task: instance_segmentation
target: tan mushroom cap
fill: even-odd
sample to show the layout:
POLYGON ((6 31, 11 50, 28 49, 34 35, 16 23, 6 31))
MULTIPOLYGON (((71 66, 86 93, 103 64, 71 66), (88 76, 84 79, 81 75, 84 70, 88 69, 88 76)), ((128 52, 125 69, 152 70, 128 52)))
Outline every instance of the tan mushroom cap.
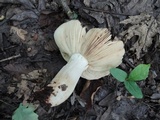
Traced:
POLYGON ((85 78, 89 80, 98 79, 105 76, 109 74, 110 69, 118 66, 122 63, 122 59, 125 52, 123 42, 119 40, 116 38, 113 40, 111 40, 111 35, 107 28, 95 28, 91 29, 86 33, 85 27, 82 27, 81 23, 77 20, 72 20, 63 24, 59 27, 56 30, 54 34, 55 41, 60 50, 63 57, 68 62, 71 56, 71 55, 75 53, 79 53, 85 57, 88 61, 88 63, 89 67, 82 73, 81 77, 85 78))

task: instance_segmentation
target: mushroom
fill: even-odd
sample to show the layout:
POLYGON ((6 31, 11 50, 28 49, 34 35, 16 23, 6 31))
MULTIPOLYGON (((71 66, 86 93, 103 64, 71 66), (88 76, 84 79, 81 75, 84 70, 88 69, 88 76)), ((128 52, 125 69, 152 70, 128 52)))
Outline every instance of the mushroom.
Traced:
POLYGON ((111 35, 107 28, 96 28, 90 29, 87 33, 85 27, 82 27, 81 23, 77 20, 71 20, 71 21, 64 23, 57 28, 54 34, 55 41, 64 59, 68 62, 58 73, 47 87, 47 89, 49 93, 45 102, 51 104, 52 107, 55 106, 59 105, 69 98, 69 97, 72 93, 73 92, 80 77, 90 80, 93 80, 98 79, 105 76, 109 74, 109 70, 120 65, 122 61, 123 56, 125 52, 123 42, 119 40, 115 37, 114 40, 111 40, 111 35))

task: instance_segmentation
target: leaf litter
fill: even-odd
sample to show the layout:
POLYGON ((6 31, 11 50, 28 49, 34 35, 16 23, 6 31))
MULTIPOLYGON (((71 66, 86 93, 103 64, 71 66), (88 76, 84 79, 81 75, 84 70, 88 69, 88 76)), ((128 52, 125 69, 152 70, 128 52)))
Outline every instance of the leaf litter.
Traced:
MULTIPOLYGON (((135 51, 136 56, 138 59, 142 57, 143 52, 147 52, 153 43, 154 37, 156 34, 160 34, 160 21, 154 17, 148 14, 139 14, 141 15, 131 16, 129 18, 122 21, 120 23, 125 25, 130 24, 129 28, 121 33, 120 32, 121 39, 125 41, 125 44, 128 40, 132 40, 131 38, 135 37, 133 36, 138 36, 138 38, 136 42, 132 45, 130 49, 131 51, 135 51)), ((158 42, 160 43, 160 39, 158 42)))
MULTIPOLYGON (((93 27, 106 27, 110 29, 114 36, 117 35, 125 42, 127 47, 129 41, 132 41, 131 47, 126 49, 127 52, 125 56, 128 58, 132 58, 131 53, 137 56, 131 61, 134 66, 139 63, 135 61, 152 63, 152 70, 156 72, 157 76, 155 77, 150 77, 144 83, 140 83, 145 94, 145 98, 139 101, 133 98, 128 97, 130 94, 125 90, 123 85, 117 83, 110 77, 106 77, 102 78, 103 84, 99 86, 90 85, 83 91, 84 84, 79 83, 75 91, 76 95, 72 95, 73 100, 68 100, 61 105, 54 108, 46 108, 46 106, 41 104, 37 109, 40 120, 49 119, 72 119, 103 120, 130 119, 145 120, 158 119, 159 115, 159 106, 153 106, 160 102, 152 100, 151 96, 156 93, 159 94, 159 71, 160 65, 158 61, 160 60, 159 51, 159 30, 160 16, 156 15, 160 6, 158 0, 151 1, 149 0, 91 0, 73 0, 67 3, 73 12, 74 10, 78 16, 78 18, 83 23, 93 27), (86 110, 87 106, 91 109, 86 110), (120 100, 116 100, 119 96, 120 100)), ((53 35, 54 30, 62 23, 68 20, 67 15, 56 1, 48 1, 42 0, 38 1, 32 0, 2 0, 0 3, 0 7, 5 10, 0 13, 5 16, 6 19, 0 21, 0 30, 1 34, 0 39, 0 57, 1 59, 12 56, 10 53, 17 53, 21 55, 20 58, 12 59, 0 63, 0 84, 1 82, 0 90, 1 100, 0 98, 1 111, 0 115, 5 119, 9 118, 10 120, 13 109, 9 111, 5 108, 8 108, 8 103, 13 104, 16 109, 20 102, 26 103, 33 92, 38 90, 51 80, 65 63, 65 62, 57 50, 57 48, 54 42, 53 35), (26 34, 18 35, 17 32, 10 32, 11 26, 28 32, 26 34), (43 72, 43 68, 48 70, 44 73, 39 71, 40 67, 43 72), (3 29, 7 24, 7 30, 3 29), (12 45, 16 46, 13 50, 12 45), (13 76, 12 80, 9 76, 13 76), (6 105, 3 101, 7 103, 6 105)), ((131 68, 125 60, 121 66, 124 70, 128 71, 131 68)))

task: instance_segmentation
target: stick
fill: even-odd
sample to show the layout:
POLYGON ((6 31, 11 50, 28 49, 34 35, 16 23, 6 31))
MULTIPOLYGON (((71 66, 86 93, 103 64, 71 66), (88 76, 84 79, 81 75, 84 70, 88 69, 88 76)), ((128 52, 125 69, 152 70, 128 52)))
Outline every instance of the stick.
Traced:
POLYGON ((19 54, 14 56, 13 56, 0 60, 0 63, 3 62, 14 59, 22 56, 19 54))
POLYGON ((67 4, 66 0, 60 0, 59 2, 62 7, 64 11, 67 15, 69 18, 70 19, 75 19, 77 16, 74 12, 73 13, 67 4))

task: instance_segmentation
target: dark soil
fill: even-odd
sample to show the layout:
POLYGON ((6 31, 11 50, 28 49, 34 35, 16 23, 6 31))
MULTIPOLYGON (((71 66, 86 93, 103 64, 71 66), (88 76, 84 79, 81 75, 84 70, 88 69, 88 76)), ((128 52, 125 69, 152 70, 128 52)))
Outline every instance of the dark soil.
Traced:
MULTIPOLYGON (((159 0, 77 0, 67 0, 66 6, 62 5, 60 1, 64 3, 65 0, 12 0, 0 0, 0 120, 11 120, 14 112, 18 107, 20 103, 32 103, 37 107, 35 111, 38 115, 40 120, 160 120, 160 48, 160 4, 159 0), (53 34, 56 28, 63 23, 74 18, 80 20, 83 25, 87 26, 87 29, 95 27, 102 28, 108 28, 114 37, 116 36, 124 41, 126 53, 125 53, 122 64, 118 67, 129 73, 135 66, 142 63, 151 64, 151 66, 148 78, 144 81, 137 82, 142 90, 144 97, 141 99, 134 98, 125 88, 123 84, 118 82, 110 75, 95 81, 88 81, 81 78, 74 92, 68 100, 60 105, 52 108, 41 102, 36 97, 34 93, 45 87, 66 63, 66 62, 62 57, 54 41, 53 34), (125 37, 131 33, 121 34, 135 24, 120 24, 120 21, 127 19, 131 16, 141 15, 139 14, 146 14, 156 21, 156 30, 153 30, 152 23, 148 23, 148 19, 144 22, 149 26, 147 31, 143 36, 135 34, 127 38, 125 37), (145 49, 138 49, 140 46, 133 47, 140 37, 152 40, 151 44, 147 43, 145 49), (67 9, 67 6, 75 13, 67 15, 67 9)), ((138 29, 144 23, 142 19, 137 25, 138 29)))

